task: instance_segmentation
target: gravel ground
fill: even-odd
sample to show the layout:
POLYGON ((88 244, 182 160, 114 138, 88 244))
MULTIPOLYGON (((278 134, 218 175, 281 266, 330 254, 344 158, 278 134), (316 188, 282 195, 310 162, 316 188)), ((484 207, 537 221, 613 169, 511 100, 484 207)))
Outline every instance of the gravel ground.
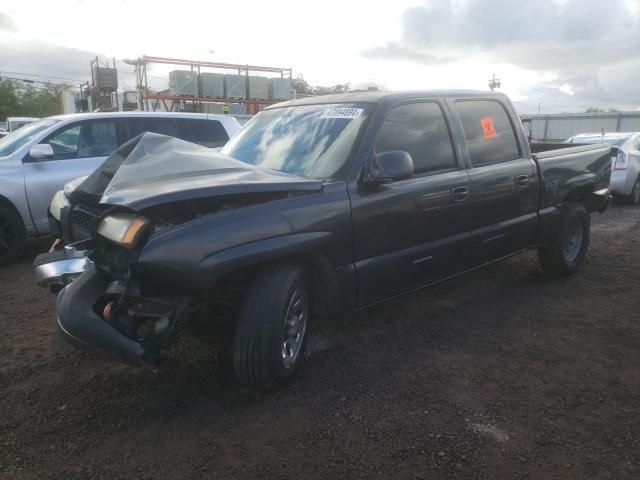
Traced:
POLYGON ((593 219, 592 245, 584 268, 570 279, 549 281, 542 276, 533 251, 448 282, 356 314, 315 325, 308 361, 300 378, 287 390, 271 395, 255 394, 227 382, 216 365, 216 349, 184 332, 168 353, 167 363, 158 373, 117 365, 67 346, 56 333, 53 295, 34 285, 30 262, 49 243, 46 239, 32 242, 25 261, 0 270, 0 478, 235 478, 395 478, 406 479, 439 478, 640 479, 640 296, 635 291, 640 280, 640 210, 621 206, 593 219))

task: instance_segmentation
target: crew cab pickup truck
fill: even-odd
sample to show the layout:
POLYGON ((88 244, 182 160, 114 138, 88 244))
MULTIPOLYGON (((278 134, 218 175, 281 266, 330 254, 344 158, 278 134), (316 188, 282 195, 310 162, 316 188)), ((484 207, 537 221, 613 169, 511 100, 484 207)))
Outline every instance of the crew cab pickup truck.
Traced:
POLYGON ((111 355, 122 362, 155 367, 162 349, 193 310, 221 300, 235 305, 235 321, 229 341, 233 368, 238 379, 253 388, 271 390, 289 383, 302 366, 311 321, 348 310, 361 309, 530 249, 537 248, 543 270, 554 277, 573 274, 584 260, 589 242, 590 214, 607 208, 611 167, 611 146, 540 145, 534 154, 510 101, 502 94, 460 91, 430 91, 403 93, 369 92, 295 100, 267 108, 253 119, 218 153, 179 140, 147 133, 124 144, 101 167, 71 193, 71 202, 94 212, 91 238, 35 259, 36 276, 41 285, 64 285, 57 297, 56 311, 61 334, 75 345, 111 355))

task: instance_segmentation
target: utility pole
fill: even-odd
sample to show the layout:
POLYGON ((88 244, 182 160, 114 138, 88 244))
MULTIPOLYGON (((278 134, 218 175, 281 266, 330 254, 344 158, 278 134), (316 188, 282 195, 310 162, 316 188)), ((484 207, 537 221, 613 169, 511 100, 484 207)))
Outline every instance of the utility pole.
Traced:
POLYGON ((501 87, 501 83, 499 79, 497 78, 496 77, 495 72, 492 76, 492 79, 489 80, 489 84, 488 85, 491 91, 493 92, 496 88, 500 88, 501 87))

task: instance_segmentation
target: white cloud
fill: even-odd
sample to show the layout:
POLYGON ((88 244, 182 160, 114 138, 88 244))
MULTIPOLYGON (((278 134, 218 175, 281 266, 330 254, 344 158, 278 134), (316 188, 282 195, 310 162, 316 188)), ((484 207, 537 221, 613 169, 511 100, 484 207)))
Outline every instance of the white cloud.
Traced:
MULTIPOLYGON (((135 58, 142 54, 237 63, 292 67, 295 75, 302 73, 311 84, 333 84, 349 82, 353 85, 381 84, 391 89, 467 88, 486 89, 488 79, 494 71, 503 81, 503 90, 517 102, 531 106, 542 100, 548 111, 596 105, 636 108, 640 100, 638 85, 640 41, 638 0, 542 0, 404 0, 385 2, 328 0, 316 5, 292 0, 231 2, 115 0, 107 4, 97 0, 70 0, 64 3, 47 0, 0 0, 0 70, 81 79, 90 79, 89 62, 93 56, 118 59, 121 80, 127 88, 134 86, 132 67, 120 62, 125 58, 135 58)), ((149 72, 152 87, 166 88, 169 66, 152 66, 149 72)))
POLYGON ((572 96, 574 95, 574 92, 570 84, 563 84, 557 89, 560 90, 562 92, 572 96))

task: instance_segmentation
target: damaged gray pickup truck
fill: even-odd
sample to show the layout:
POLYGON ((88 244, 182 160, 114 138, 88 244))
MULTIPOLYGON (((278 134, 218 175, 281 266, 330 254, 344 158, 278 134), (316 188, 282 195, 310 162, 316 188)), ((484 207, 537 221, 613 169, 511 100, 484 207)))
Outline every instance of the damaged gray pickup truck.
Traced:
POLYGON ((59 251, 39 256, 34 263, 39 284, 60 289, 55 306, 60 330, 67 341, 134 365, 145 364, 155 369, 163 348, 194 311, 223 298, 235 305, 234 323, 229 341, 233 367, 239 381, 256 389, 272 390, 290 382, 302 366, 311 319, 366 307, 532 248, 537 249, 543 270, 554 277, 574 274, 584 259, 589 245, 590 213, 604 210, 609 202, 612 148, 605 145, 529 145, 522 124, 505 95, 478 92, 432 91, 399 93, 370 92, 296 100, 273 106, 258 114, 218 153, 180 140, 147 133, 121 146, 101 167, 67 195, 61 216, 70 232, 79 218, 92 235, 59 251))

